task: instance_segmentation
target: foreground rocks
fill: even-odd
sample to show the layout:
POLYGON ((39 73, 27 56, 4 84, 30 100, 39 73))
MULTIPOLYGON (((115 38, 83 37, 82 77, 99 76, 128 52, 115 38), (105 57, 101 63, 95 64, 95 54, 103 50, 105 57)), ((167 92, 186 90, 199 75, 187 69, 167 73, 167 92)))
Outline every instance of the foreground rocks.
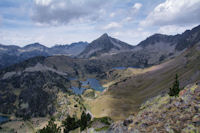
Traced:
POLYGON ((175 132, 173 133, 181 132, 185 133, 192 132, 196 133, 200 132, 200 84, 196 83, 196 84, 189 85, 184 88, 179 94, 179 97, 169 97, 168 94, 162 95, 160 95, 147 101, 141 106, 141 110, 137 115, 127 119, 127 120, 122 121, 112 124, 109 130, 104 132, 128 133, 149 132, 175 132))

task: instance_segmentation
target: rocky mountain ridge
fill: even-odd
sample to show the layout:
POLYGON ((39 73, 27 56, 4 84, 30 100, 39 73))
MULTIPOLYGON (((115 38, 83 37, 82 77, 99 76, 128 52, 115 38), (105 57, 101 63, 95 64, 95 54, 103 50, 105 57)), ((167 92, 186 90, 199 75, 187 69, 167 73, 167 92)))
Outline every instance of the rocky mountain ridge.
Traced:
POLYGON ((134 66, 141 67, 145 67, 154 65, 170 59, 175 57, 181 54, 182 52, 196 43, 200 41, 200 25, 190 30, 186 30, 183 34, 173 35, 175 36, 169 35, 156 34, 149 37, 135 46, 130 45, 117 39, 110 37, 106 33, 97 39, 88 44, 87 42, 83 42, 73 43, 70 45, 57 45, 53 47, 49 48, 42 45, 38 43, 31 44, 26 46, 22 48, 14 45, 10 46, 0 45, 0 68, 2 68, 22 61, 29 58, 37 56, 65 55, 74 57, 75 56, 79 58, 105 58, 105 60, 114 60, 118 59, 120 60, 126 58, 130 61, 134 60, 133 61, 134 66))
POLYGON ((174 58, 182 53, 189 48, 190 48, 197 43, 200 42, 200 25, 190 30, 186 30, 184 33, 175 35, 171 35, 155 34, 149 37, 135 46, 133 50, 131 52, 121 53, 114 55, 113 54, 113 58, 134 58, 137 62, 141 62, 142 66, 151 66, 157 64, 159 64, 167 60, 174 58))
POLYGON ((27 45, 23 47, 20 47, 12 45, 0 45, 0 68, 4 68, 11 65, 25 60, 33 57, 40 56, 46 56, 61 55, 76 56, 85 49, 85 47, 89 44, 86 42, 76 42, 78 43, 73 43, 70 45, 57 45, 50 48, 47 47, 39 43, 35 43, 27 45))

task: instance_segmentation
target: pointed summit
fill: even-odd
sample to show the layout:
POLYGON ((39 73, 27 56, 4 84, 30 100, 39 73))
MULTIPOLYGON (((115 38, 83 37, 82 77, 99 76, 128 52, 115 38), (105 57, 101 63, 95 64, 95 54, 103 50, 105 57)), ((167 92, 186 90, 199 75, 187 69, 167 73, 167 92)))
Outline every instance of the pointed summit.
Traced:
POLYGON ((106 33, 105 33, 98 38, 100 40, 104 40, 109 38, 108 34, 106 33))
POLYGON ((111 54, 116 53, 118 53, 122 51, 126 51, 131 49, 134 47, 117 39, 113 38, 107 35, 109 34, 105 33, 104 34, 95 40, 90 43, 86 48, 79 56, 83 58, 97 57, 99 56, 111 54))
POLYGON ((109 37, 107 33, 105 33, 100 37, 109 37))

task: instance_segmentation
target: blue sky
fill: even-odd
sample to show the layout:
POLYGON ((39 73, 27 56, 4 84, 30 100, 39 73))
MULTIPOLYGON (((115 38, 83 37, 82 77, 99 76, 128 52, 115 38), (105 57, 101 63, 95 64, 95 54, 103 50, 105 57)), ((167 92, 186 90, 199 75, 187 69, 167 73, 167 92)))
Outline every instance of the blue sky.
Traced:
POLYGON ((90 42, 98 37, 103 33, 107 33, 111 36, 117 38, 130 44, 135 45, 149 36, 155 33, 159 33, 173 35, 184 31, 200 24, 200 0, 0 0, 0 43, 7 45, 16 45, 23 46, 31 43, 38 42, 50 47, 56 44, 68 44, 79 41, 86 41, 90 42))

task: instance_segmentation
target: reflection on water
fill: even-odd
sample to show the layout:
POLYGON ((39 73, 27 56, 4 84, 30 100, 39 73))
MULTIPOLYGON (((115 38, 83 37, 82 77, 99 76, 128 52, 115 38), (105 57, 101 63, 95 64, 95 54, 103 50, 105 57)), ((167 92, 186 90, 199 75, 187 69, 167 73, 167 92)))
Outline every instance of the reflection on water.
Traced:
POLYGON ((99 83, 99 81, 93 78, 89 78, 85 81, 80 82, 82 83, 82 86, 88 85, 93 89, 97 91, 103 91, 104 89, 99 83))
POLYGON ((93 78, 89 78, 85 81, 80 81, 81 83, 81 87, 80 88, 74 87, 69 88, 72 89, 75 94, 82 94, 87 88, 84 86, 90 86, 88 87, 97 91, 102 91, 106 88, 104 88, 100 85, 98 80, 93 78))
POLYGON ((0 124, 5 122, 9 121, 9 118, 5 116, 0 116, 0 124))
POLYGON ((127 69, 127 67, 115 67, 111 69, 122 70, 127 69))
POLYGON ((72 89, 73 93, 78 94, 76 95, 81 95, 84 91, 85 90, 88 88, 82 88, 72 87, 69 89, 72 89))

